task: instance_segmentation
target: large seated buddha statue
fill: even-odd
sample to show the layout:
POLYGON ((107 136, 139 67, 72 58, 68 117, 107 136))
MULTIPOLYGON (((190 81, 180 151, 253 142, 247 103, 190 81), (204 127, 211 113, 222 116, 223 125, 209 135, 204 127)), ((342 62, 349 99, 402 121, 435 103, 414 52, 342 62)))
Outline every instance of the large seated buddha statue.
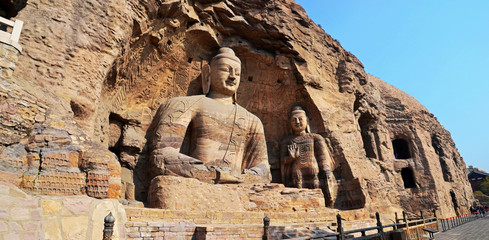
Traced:
POLYGON ((270 169, 268 161, 266 144, 263 127, 261 120, 236 103, 236 92, 240 82, 241 63, 232 49, 223 47, 211 61, 209 65, 205 65, 202 70, 202 86, 204 95, 178 97, 170 99, 161 105, 154 119, 149 133, 150 169, 151 178, 163 175, 172 175, 195 178, 209 182, 210 177, 213 183, 234 183, 243 181, 248 175, 259 182, 270 182, 270 169))

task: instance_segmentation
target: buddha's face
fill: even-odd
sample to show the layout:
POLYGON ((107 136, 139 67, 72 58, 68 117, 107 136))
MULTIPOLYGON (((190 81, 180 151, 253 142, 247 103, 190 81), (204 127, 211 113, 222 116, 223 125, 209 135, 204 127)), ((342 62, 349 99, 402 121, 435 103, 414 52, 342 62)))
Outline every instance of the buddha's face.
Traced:
POLYGON ((297 134, 300 133, 305 132, 308 123, 307 122, 307 117, 305 113, 303 112, 296 112, 298 113, 293 113, 290 119, 291 129, 292 127, 293 132, 297 134))
POLYGON ((240 82, 241 64, 233 60, 226 58, 220 58, 215 61, 211 66, 210 81, 211 79, 211 90, 225 95, 231 96, 236 92, 240 82))

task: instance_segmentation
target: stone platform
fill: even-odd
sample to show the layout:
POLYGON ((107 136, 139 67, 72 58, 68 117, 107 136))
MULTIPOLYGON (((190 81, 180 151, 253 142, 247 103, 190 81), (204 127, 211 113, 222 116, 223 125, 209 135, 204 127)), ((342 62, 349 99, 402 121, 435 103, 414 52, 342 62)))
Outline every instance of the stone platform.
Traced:
MULTIPOLYGON (((171 239, 175 238, 182 239, 193 239, 197 240, 202 239, 251 239, 258 240, 262 239, 263 233, 263 224, 216 224, 200 226, 189 222, 129 222, 126 224, 127 238, 129 240, 142 239, 171 239)), ((270 237, 273 239, 281 239, 285 232, 296 233, 298 229, 326 229, 334 227, 331 222, 326 222, 324 223, 313 223, 291 224, 286 225, 270 226, 270 237)))
POLYGON ((271 224, 273 224, 311 223, 312 222, 317 223, 330 222, 335 221, 336 217, 337 211, 333 210, 329 211, 303 212, 247 212, 229 211, 219 212, 208 210, 210 211, 195 211, 173 210, 125 207, 128 222, 154 222, 158 221, 173 222, 177 222, 184 221, 202 225, 207 224, 256 224, 263 225, 263 218, 266 216, 271 219, 271 224))
MULTIPOLYGON (((336 229, 336 218, 337 210, 325 208, 317 211, 276 212, 268 211, 259 212, 231 211, 218 212, 209 210, 209 211, 171 210, 143 208, 125 207, 127 218, 126 226, 127 239, 142 239, 146 238, 159 239, 171 239, 175 238, 190 239, 262 239, 263 231, 263 218, 266 216, 270 218, 270 236, 274 239, 280 239, 284 233, 293 233, 298 231, 319 229, 329 231, 336 229)), ((346 230, 375 226, 375 221, 362 220, 354 220, 343 223, 346 230)), ((360 212, 358 211, 349 211, 349 214, 341 213, 347 218, 352 218, 360 212)))

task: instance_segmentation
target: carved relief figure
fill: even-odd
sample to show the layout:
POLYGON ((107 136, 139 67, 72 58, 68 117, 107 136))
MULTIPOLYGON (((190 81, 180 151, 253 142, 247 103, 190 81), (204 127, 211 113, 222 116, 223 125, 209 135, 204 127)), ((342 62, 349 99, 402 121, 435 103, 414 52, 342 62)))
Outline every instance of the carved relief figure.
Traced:
POLYGON ((352 63, 357 59, 353 59, 354 57, 348 55, 345 60, 341 60, 338 65, 337 72, 337 76, 339 88, 339 91, 343 93, 353 94, 357 88, 356 84, 363 85, 367 83, 367 79, 365 74, 361 68, 356 64, 352 63))
POLYGON ((282 141, 281 148, 281 168, 282 180, 285 185, 293 187, 314 189, 319 188, 323 189, 327 201, 330 200, 329 186, 328 181, 330 177, 330 166, 331 158, 328 152, 326 144, 324 139, 321 135, 310 132, 306 112, 299 106, 294 106, 290 114, 290 124, 293 134, 282 141))
POLYGON ((180 97, 173 98, 161 105, 154 119, 150 134, 149 143, 151 169, 152 177, 160 175, 177 175, 196 178, 210 170, 216 170, 218 177, 217 182, 238 182, 241 174, 249 174, 257 176, 265 182, 270 182, 270 174, 265 137, 262 123, 257 117, 236 103, 236 92, 240 82, 241 63, 231 48, 221 48, 216 56, 211 60, 210 65, 204 65, 202 72, 202 84, 204 95, 180 97))

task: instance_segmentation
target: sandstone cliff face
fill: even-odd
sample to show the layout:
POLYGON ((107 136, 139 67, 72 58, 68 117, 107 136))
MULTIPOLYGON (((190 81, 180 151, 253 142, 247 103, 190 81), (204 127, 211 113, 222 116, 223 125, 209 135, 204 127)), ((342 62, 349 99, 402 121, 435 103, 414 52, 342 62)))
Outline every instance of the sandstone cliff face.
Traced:
MULTIPOLYGON (((289 134, 287 114, 293 105, 300 104, 307 109, 312 131, 324 136, 334 161, 332 165, 337 185, 335 208, 344 210, 362 208, 387 212, 402 208, 412 212, 437 208, 446 216, 467 210, 474 198, 464 172, 465 166, 449 134, 431 113, 410 96, 378 79, 366 74, 360 61, 309 19, 302 8, 291 0, 249 1, 227 0, 164 0, 115 1, 81 0, 60 1, 31 0, 16 18, 26 21, 20 43, 24 48, 12 78, 3 80, 7 90, 15 88, 25 92, 45 113, 39 120, 31 119, 27 128, 9 128, 9 134, 16 136, 14 142, 4 135, 0 150, 4 153, 17 144, 29 144, 21 141, 36 133, 33 129, 48 127, 65 130, 78 152, 88 151, 93 144, 100 145, 116 154, 122 167, 122 181, 124 186, 134 184, 137 200, 145 200, 148 185, 146 159, 146 132, 159 105, 170 97, 201 94, 200 77, 201 66, 208 61, 219 47, 226 46, 233 48, 242 62, 241 84, 238 93, 238 103, 261 119, 265 128, 269 158, 274 181, 280 183, 279 142, 289 134)), ((0 99, 4 103, 21 104, 9 95, 0 99)))

